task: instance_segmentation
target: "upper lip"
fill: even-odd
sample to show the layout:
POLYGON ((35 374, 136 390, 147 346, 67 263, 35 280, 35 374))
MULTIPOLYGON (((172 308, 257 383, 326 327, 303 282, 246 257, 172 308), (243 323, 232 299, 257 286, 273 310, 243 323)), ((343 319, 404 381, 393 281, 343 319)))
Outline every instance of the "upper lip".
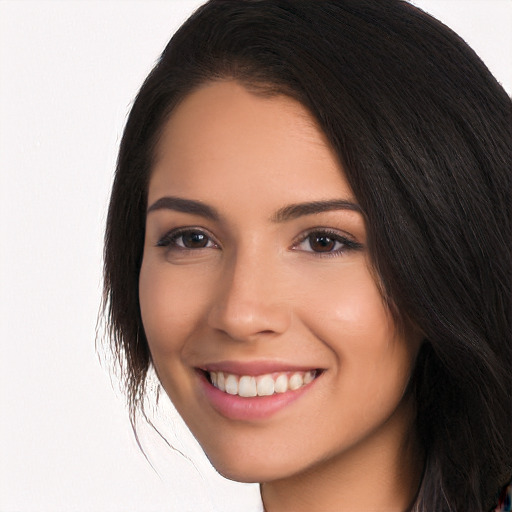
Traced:
POLYGON ((206 364, 199 367, 201 370, 209 372, 222 372, 231 374, 240 375, 254 376, 273 373, 306 371, 320 369, 316 366, 298 364, 273 361, 233 361, 227 360, 225 361, 216 362, 206 364))

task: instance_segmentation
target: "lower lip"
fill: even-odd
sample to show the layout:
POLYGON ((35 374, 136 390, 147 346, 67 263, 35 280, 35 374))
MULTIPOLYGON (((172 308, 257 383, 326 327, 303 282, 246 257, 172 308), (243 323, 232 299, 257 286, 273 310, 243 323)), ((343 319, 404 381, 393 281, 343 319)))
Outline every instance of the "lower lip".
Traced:
POLYGON ((253 420, 262 420, 270 417, 294 402, 310 390, 320 376, 297 390, 274 394, 269 396, 243 397, 236 395, 231 395, 221 391, 212 385, 207 379, 204 373, 200 372, 200 380, 203 392, 214 409, 223 416, 232 420, 250 421, 253 420))

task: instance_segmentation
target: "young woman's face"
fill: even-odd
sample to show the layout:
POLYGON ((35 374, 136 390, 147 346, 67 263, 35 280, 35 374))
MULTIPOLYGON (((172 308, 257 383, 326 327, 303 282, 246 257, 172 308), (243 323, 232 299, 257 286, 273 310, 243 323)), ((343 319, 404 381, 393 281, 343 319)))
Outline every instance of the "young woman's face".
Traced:
POLYGON ((268 481, 289 476, 314 466, 348 458, 369 449, 380 449, 411 425, 404 394, 419 345, 418 340, 399 332, 380 294, 370 267, 364 219, 337 159, 307 110, 288 96, 258 97, 234 82, 216 82, 191 93, 174 112, 163 131, 149 185, 145 248, 140 277, 140 303, 144 326, 156 370, 165 390, 216 468, 230 478, 242 481, 268 481))

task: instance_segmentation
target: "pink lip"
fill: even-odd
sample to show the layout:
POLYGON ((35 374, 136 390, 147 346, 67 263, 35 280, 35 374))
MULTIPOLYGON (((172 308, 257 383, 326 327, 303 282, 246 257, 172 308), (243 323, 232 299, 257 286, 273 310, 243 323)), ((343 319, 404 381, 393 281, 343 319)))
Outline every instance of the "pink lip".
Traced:
MULTIPOLYGON (((310 383, 294 391, 289 391, 268 396, 246 398, 235 395, 231 395, 220 390, 213 386, 207 379, 203 371, 198 371, 199 379, 202 391, 214 410, 223 416, 231 420, 248 421, 263 420, 270 417, 294 402, 308 392, 313 387, 320 376, 315 379, 310 383)), ((234 371, 230 373, 241 375, 256 375, 261 373, 238 373, 234 371)), ((263 373, 272 373, 271 369, 263 373)), ((298 370, 295 366, 293 370, 298 370)), ((287 371, 282 369, 278 371, 287 371)))
POLYGON ((274 373, 289 372, 303 372, 317 369, 318 367, 295 365, 271 361, 254 361, 250 362, 232 361, 223 361, 215 363, 207 364, 200 369, 211 372, 216 372, 220 371, 237 375, 242 375, 255 376, 274 373))

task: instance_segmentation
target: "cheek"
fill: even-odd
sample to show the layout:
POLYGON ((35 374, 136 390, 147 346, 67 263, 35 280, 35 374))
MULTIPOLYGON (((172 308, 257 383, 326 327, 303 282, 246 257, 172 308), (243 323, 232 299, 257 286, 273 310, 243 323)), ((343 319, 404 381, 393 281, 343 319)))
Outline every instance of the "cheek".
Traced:
POLYGON ((159 356, 171 355, 182 349, 185 342, 204 313, 208 291, 208 281, 192 279, 183 272, 175 272, 171 265, 156 265, 149 259, 143 261, 139 281, 139 298, 143 325, 153 358, 157 365, 159 356))
POLYGON ((353 340, 356 346, 350 347, 358 351, 367 351, 371 353, 376 349, 386 344, 394 330, 394 322, 368 269, 359 261, 352 265, 348 265, 336 275, 329 274, 306 284, 307 292, 304 296, 303 313, 312 330, 320 334, 320 338, 331 345, 334 350, 341 349, 353 340))
POLYGON ((408 382, 417 350, 415 340, 403 337, 395 327, 395 323, 368 268, 363 265, 350 265, 334 281, 331 276, 330 284, 324 288, 324 294, 310 294, 308 303, 302 313, 309 330, 328 347, 336 361, 335 372, 341 394, 354 404, 359 400, 381 404, 385 401, 394 401, 401 396, 408 382))

